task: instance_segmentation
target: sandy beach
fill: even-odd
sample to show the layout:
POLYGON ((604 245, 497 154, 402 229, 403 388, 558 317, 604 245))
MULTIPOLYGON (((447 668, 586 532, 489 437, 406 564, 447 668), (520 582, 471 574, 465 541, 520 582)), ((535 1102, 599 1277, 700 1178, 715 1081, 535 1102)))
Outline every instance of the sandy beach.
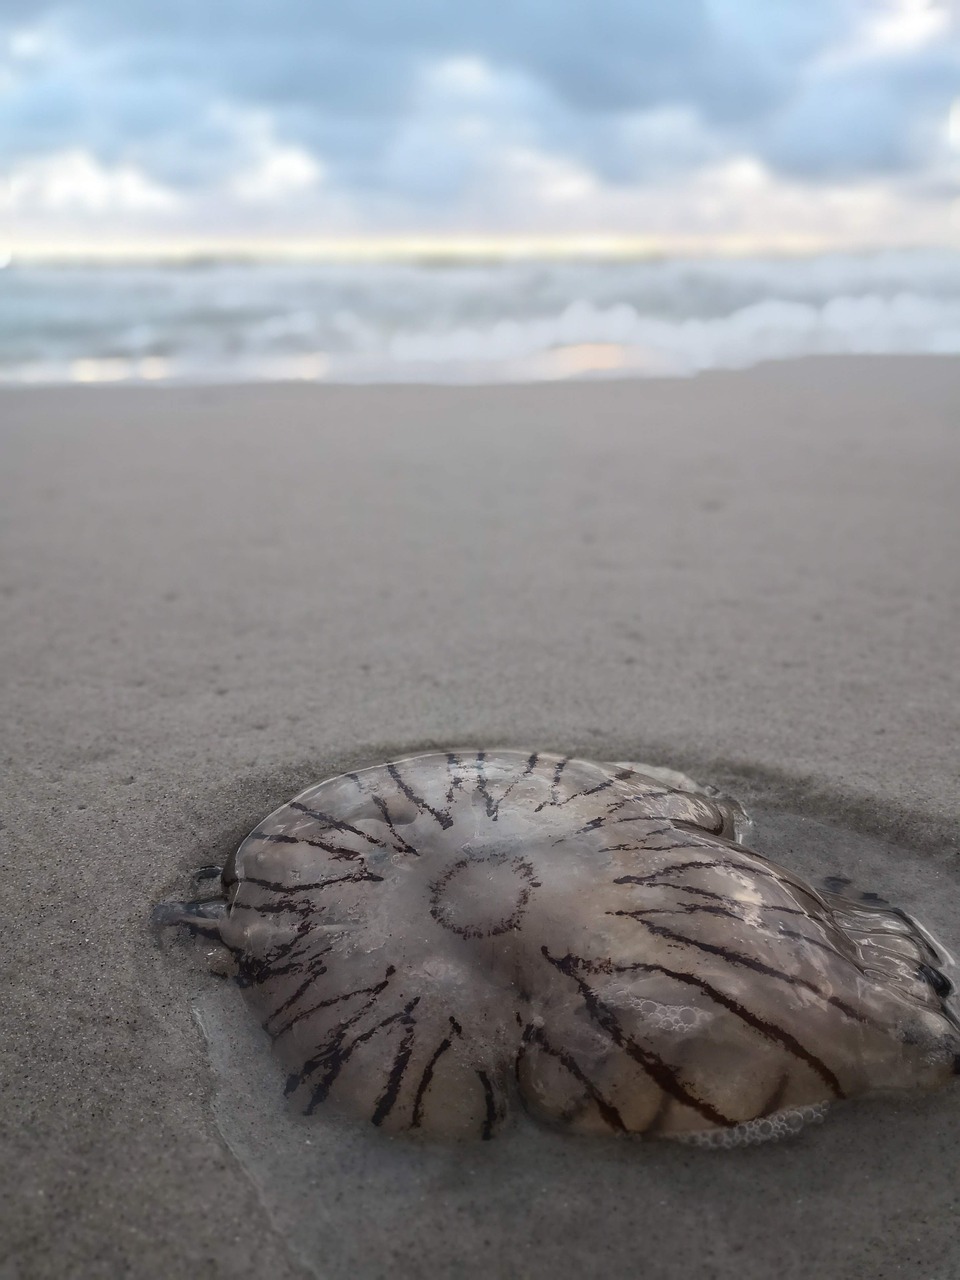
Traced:
POLYGON ((456 744, 556 748, 598 759, 650 759, 725 787, 770 815, 769 828, 802 843, 803 825, 777 827, 779 812, 812 822, 879 875, 877 841, 909 851, 884 886, 921 907, 957 901, 960 359, 811 359, 695 378, 485 388, 325 387, 307 385, 2 390, 0 398, 4 903, 0 1277, 691 1276, 760 1279, 960 1275, 954 1167, 960 1095, 863 1105, 794 1143, 719 1156, 652 1144, 599 1154, 586 1211, 568 1138, 518 1155, 513 1201, 531 1210, 494 1206, 509 1145, 395 1201, 351 1146, 349 1172, 333 1158, 319 1163, 310 1195, 325 1206, 322 1257, 271 1164, 244 1155, 257 1141, 255 1106, 231 1074, 245 1031, 225 1050, 201 947, 157 940, 148 923, 152 904, 190 891, 190 871, 219 860, 261 816, 328 773, 427 747, 456 744), (343 1183, 380 1188, 382 1213, 339 1204, 343 1183))

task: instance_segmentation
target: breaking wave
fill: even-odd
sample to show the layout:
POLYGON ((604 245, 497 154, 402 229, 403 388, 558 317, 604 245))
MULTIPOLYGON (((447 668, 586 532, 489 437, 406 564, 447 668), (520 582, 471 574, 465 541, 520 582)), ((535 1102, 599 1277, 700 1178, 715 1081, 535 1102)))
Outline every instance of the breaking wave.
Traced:
POLYGON ((298 379, 350 382, 386 381, 455 382, 517 381, 592 376, 681 375, 815 354, 960 353, 960 253, 892 253, 811 258, 613 262, 427 264, 207 263, 147 266, 10 266, 0 273, 0 382, 298 379))

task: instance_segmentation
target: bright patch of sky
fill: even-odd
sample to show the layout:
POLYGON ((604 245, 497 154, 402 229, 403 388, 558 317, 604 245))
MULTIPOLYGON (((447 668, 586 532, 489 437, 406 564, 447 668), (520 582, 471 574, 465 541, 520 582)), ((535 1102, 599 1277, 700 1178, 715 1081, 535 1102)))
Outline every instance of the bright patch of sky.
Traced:
POLYGON ((0 247, 240 240, 248 242, 405 234, 563 236, 615 234, 671 245, 757 247, 960 244, 960 22, 949 0, 679 0, 657 5, 630 0, 408 0, 361 0, 331 4, 305 0, 170 0, 161 7, 150 0, 0 0, 0 247))

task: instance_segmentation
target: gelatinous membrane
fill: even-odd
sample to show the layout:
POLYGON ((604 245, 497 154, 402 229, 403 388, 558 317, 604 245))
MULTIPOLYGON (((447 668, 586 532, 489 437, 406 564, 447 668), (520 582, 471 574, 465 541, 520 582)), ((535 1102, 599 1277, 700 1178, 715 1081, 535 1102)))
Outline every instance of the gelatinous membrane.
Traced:
POLYGON ((289 1072, 286 1090, 306 1113, 329 1101, 383 1129, 452 1137, 492 1137, 517 1098, 536 1118, 580 1132, 628 1132, 727 1147, 794 1133, 836 1100, 881 1089, 933 1088, 952 1076, 960 1042, 942 956, 922 929, 902 912, 821 892, 741 843, 749 828, 741 807, 671 771, 516 752, 455 752, 419 756, 336 777, 311 788, 258 824, 222 870, 223 901, 163 905, 155 918, 215 935, 234 957, 239 981, 289 1072))

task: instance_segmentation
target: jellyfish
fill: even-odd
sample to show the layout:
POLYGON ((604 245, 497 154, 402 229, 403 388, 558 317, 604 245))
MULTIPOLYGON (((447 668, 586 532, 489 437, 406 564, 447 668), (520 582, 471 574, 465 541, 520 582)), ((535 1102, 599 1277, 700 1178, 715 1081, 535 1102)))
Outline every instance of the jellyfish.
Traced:
POLYGON ((960 1042, 943 955, 922 927, 899 910, 821 891, 747 846, 750 824, 740 805, 674 771, 641 765, 600 763, 546 753, 502 750, 427 753, 332 777, 308 789, 260 822, 221 869, 221 896, 202 902, 162 904, 154 919, 211 936, 230 954, 239 984, 286 1069, 286 1094, 308 1115, 326 1105, 383 1129, 448 1139, 490 1139, 519 1106, 537 1120, 577 1133, 673 1138, 708 1146, 731 1146, 794 1133, 838 1100, 880 1091, 934 1088, 955 1074, 960 1042))

